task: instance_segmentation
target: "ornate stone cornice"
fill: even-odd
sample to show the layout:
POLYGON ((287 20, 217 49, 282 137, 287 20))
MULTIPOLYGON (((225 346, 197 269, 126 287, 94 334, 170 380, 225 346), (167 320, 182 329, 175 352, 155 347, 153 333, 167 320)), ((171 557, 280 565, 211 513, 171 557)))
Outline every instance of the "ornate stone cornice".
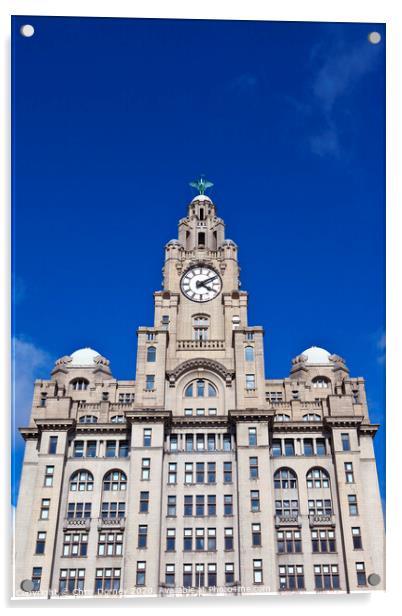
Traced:
POLYGON ((359 429, 360 433, 370 435, 374 437, 380 427, 380 424, 361 424, 359 429))
POLYGON ((68 431, 74 428, 76 423, 74 419, 64 418, 46 418, 42 419, 36 419, 34 420, 39 430, 46 431, 46 430, 57 431, 68 431))
POLYGON ((172 427, 181 427, 179 426, 188 427, 213 427, 226 426, 229 422, 229 416, 178 416, 172 417, 172 427))
POLYGON ((128 422, 135 423, 151 422, 152 423, 170 423, 172 412, 168 410, 159 409, 145 408, 146 409, 141 409, 129 411, 125 413, 126 418, 128 422))
POLYGON ((90 433, 94 434, 99 433, 109 432, 118 433, 125 433, 131 427, 125 422, 123 423, 87 423, 89 424, 81 423, 77 423, 75 430, 76 434, 90 433))
POLYGON ((354 427, 358 428, 362 423, 365 417, 361 416, 326 416, 322 419, 324 420, 324 425, 328 425, 330 427, 354 427))
POLYGON ((229 416, 231 420, 236 422, 255 421, 257 420, 262 421, 270 421, 272 422, 275 415, 275 411, 268 409, 264 409, 249 408, 241 410, 229 410, 229 416))
POLYGON ((223 364, 215 360, 206 358, 195 358, 184 361, 174 369, 166 372, 167 377, 171 386, 173 387, 176 381, 181 375, 193 370, 198 370, 200 369, 209 370, 221 376, 225 381, 228 386, 230 386, 235 375, 234 371, 227 370, 223 364))
POLYGON ((319 421, 314 422, 302 421, 295 421, 275 422, 274 420, 273 427, 273 431, 277 433, 278 432, 322 432, 324 427, 323 422, 319 421))
POLYGON ((39 435, 39 431, 37 428, 31 427, 21 427, 23 428, 19 428, 19 431, 25 441, 30 440, 37 440, 37 439, 39 435))

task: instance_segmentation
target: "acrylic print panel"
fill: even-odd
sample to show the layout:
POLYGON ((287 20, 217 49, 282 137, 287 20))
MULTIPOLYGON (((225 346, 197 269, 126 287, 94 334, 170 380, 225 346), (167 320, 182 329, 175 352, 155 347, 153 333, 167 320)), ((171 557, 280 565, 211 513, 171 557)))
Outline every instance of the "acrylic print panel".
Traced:
POLYGON ((304 593, 346 593, 384 589, 385 425, 384 388, 384 71, 386 31, 383 24, 34 17, 17 16, 12 21, 13 105, 13 412, 14 597, 61 599, 72 596, 179 597, 304 593))

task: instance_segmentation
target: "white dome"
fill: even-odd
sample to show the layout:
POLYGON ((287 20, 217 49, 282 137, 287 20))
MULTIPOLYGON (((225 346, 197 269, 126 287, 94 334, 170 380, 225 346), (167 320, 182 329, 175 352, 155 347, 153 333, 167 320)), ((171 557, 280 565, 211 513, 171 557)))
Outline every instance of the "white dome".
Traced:
POLYGON ((91 367, 95 365, 94 359, 100 355, 98 352, 88 347, 79 349, 72 353, 71 356, 72 360, 69 366, 78 366, 82 367, 87 366, 91 367))
POLYGON ((212 201, 206 194, 202 195, 201 194, 196 196, 192 199, 192 202, 197 201, 208 201, 212 203, 212 201))
POLYGON ((309 348, 302 352, 302 356, 303 355, 307 357, 306 363, 311 364, 329 364, 333 363, 330 360, 331 353, 324 349, 319 347, 314 346, 309 348))

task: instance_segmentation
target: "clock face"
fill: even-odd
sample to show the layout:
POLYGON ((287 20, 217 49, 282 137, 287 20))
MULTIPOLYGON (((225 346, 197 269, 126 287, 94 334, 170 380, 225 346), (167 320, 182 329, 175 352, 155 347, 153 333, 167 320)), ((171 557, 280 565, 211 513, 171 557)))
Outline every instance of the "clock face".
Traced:
POLYGON ((194 301, 201 302, 209 301, 215 298, 220 292, 222 288, 222 281, 218 273, 211 268, 200 266, 195 266, 188 270, 183 276, 181 280, 181 290, 186 297, 194 301))

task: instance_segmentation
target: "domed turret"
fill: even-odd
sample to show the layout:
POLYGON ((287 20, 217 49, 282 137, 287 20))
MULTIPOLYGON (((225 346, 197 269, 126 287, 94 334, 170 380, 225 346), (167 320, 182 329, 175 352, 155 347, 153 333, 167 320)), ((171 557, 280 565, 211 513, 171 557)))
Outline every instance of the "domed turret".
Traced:
POLYGON ((100 353, 88 347, 82 348, 75 351, 71 354, 71 358, 70 367, 93 367, 96 363, 94 358, 100 357, 100 353))
POLYGON ((305 363, 311 365, 327 365, 334 363, 330 359, 331 355, 328 351, 320 347, 312 346, 301 353, 301 356, 306 356, 305 363))

